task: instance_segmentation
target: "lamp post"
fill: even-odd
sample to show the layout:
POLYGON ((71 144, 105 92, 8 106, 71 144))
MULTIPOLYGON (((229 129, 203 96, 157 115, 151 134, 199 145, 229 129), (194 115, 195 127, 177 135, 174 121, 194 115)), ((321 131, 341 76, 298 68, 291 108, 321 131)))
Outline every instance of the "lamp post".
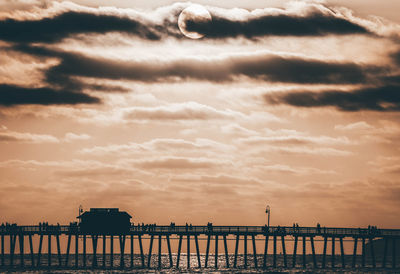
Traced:
POLYGON ((270 223, 270 214, 271 210, 269 205, 268 204, 266 208, 267 220, 267 225, 269 229, 270 223))

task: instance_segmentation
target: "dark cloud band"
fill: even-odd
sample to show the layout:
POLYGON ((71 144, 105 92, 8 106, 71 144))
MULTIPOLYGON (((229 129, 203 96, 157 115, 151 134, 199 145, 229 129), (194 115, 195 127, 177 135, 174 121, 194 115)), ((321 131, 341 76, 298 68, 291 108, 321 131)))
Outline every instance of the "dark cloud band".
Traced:
POLYGON ((28 20, 22 21, 11 19, 0 21, 0 40, 23 43, 36 42, 47 42, 49 43, 56 42, 71 35, 83 33, 123 32, 133 34, 145 39, 152 40, 160 40, 160 33, 153 29, 154 26, 147 26, 130 18, 124 17, 119 17, 110 15, 86 13, 82 12, 74 12, 70 11, 51 18, 44 18, 40 20, 28 20))
POLYGON ((327 62, 314 59, 304 59, 297 57, 285 57, 268 54, 262 55, 238 56, 215 60, 179 59, 162 63, 149 61, 133 62, 124 62, 107 59, 89 57, 79 54, 53 51, 41 48, 25 47, 19 47, 19 49, 31 54, 60 58, 60 63, 46 71, 47 80, 50 84, 73 88, 71 78, 75 76, 110 79, 123 79, 150 82, 163 81, 173 79, 190 79, 217 82, 225 82, 234 81, 236 77, 243 76, 262 81, 308 84, 338 84, 363 83, 367 81, 369 73, 379 73, 381 69, 377 67, 362 66, 352 63, 327 62))
POLYGON ((265 100, 271 104, 285 104, 298 107, 334 107, 342 111, 360 111, 364 110, 377 111, 400 111, 400 85, 381 86, 380 87, 360 89, 348 92, 340 91, 303 92, 289 92, 265 95, 265 100))
POLYGON ((187 30, 204 34, 208 38, 225 38, 243 36, 241 37, 252 38, 269 35, 286 36, 318 36, 332 34, 340 35, 349 34, 365 34, 369 32, 363 27, 342 18, 320 14, 313 14, 304 17, 300 17, 285 15, 271 15, 253 18, 245 21, 236 21, 214 16, 211 22, 200 22, 190 21, 186 22, 187 30))
POLYGON ((27 88, 10 85, 0 84, 0 106, 6 106, 25 105, 29 104, 42 105, 64 105, 87 104, 91 104, 100 103, 100 99, 93 97, 83 93, 79 93, 62 90, 60 91, 49 88, 27 88))

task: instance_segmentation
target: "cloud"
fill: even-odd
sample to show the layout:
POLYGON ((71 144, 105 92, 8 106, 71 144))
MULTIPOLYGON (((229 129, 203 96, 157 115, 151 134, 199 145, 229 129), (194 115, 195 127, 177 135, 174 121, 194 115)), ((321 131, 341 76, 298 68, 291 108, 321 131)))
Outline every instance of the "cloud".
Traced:
POLYGON ((72 142, 78 140, 88 140, 92 137, 86 134, 77 134, 69 132, 65 134, 64 141, 67 142, 72 142))
POLYGON ((214 176, 208 175, 190 175, 184 174, 186 175, 177 175, 172 177, 171 180, 173 182, 188 182, 196 184, 196 185, 203 184, 223 185, 228 186, 259 186, 263 185, 263 182, 256 178, 248 177, 235 176, 224 174, 218 174, 214 176))
POLYGON ((26 20, 6 19, 0 20, 0 40, 21 43, 42 42, 53 43, 75 34, 84 33, 102 33, 115 31, 128 33, 150 40, 160 40, 160 32, 154 29, 155 26, 147 26, 138 21, 131 18, 112 15, 70 11, 68 11, 49 18, 42 18, 38 20, 26 20))
POLYGON ((23 133, 9 130, 7 127, 1 125, 0 130, 0 142, 4 142, 8 143, 11 142, 32 143, 36 144, 43 143, 59 143, 60 141, 57 137, 50 135, 45 134, 23 133))
POLYGON ((221 132, 226 133, 224 134, 229 134, 237 136, 253 136, 258 134, 258 132, 253 130, 250 130, 238 124, 234 123, 230 123, 221 127, 221 132))
POLYGON ((100 103, 100 99, 91 96, 83 93, 74 92, 65 90, 58 90, 44 87, 40 88, 29 88, 17 86, 12 85, 0 84, 0 106, 5 106, 26 105, 30 104, 39 105, 65 105, 88 104, 95 104, 100 103))
POLYGON ((281 135, 282 136, 253 136, 246 138, 241 138, 237 141, 242 144, 251 145, 270 144, 293 145, 301 145, 314 144, 343 145, 347 145, 352 143, 347 137, 341 137, 319 136, 305 136, 299 135, 295 136, 288 136, 290 135, 285 136, 281 135))
POLYGON ((279 55, 261 51, 253 53, 229 54, 213 57, 190 57, 164 60, 156 59, 146 59, 138 61, 127 61, 106 59, 101 57, 91 57, 81 54, 28 46, 15 46, 14 49, 22 52, 44 57, 55 57, 60 60, 59 64, 48 69, 45 73, 47 82, 54 85, 61 85, 65 87, 73 87, 77 84, 71 77, 81 77, 100 78, 118 80, 122 79, 146 82, 154 82, 164 80, 191 79, 195 80, 217 82, 228 82, 233 81, 238 77, 247 77, 253 79, 272 82, 299 83, 304 84, 349 84, 364 83, 369 80, 370 76, 383 73, 384 69, 376 66, 362 65, 350 62, 323 61, 323 60, 292 55, 279 55))
POLYGON ((305 91, 276 93, 272 94, 266 94, 264 97, 267 102, 274 105, 277 104, 285 104, 298 107, 334 107, 341 111, 360 111, 364 110, 384 112, 389 111, 400 111, 400 86, 392 85, 394 86, 385 86, 369 88, 363 88, 351 91, 331 91, 311 92, 305 91))
POLYGON ((292 155, 315 155, 328 157, 329 156, 341 156, 339 157, 349 156, 353 154, 352 152, 333 148, 328 148, 322 147, 318 148, 302 146, 288 147, 271 146, 267 146, 262 148, 262 150, 252 154, 255 156, 263 156, 268 155, 272 152, 281 154, 292 155))
POLYGON ((270 35, 283 36, 319 36, 333 34, 339 35, 352 34, 366 34, 370 32, 364 27, 349 21, 348 19, 339 17, 332 14, 326 14, 316 12, 304 16, 300 16, 284 14, 271 15, 251 16, 245 20, 235 20, 232 18, 221 17, 213 15, 212 21, 197 22, 189 19, 186 23, 187 31, 197 32, 203 34, 208 38, 221 39, 240 36, 251 39, 258 37, 270 35))
POLYGON ((394 63, 400 67, 400 50, 398 51, 397 51, 391 54, 392 60, 393 58, 394 63))
POLYGON ((360 121, 360 122, 353 123, 345 125, 337 125, 336 124, 335 129, 340 130, 348 131, 359 130, 367 130, 374 129, 374 127, 369 124, 368 123, 364 121, 360 121))
POLYGON ((44 134, 39 134, 20 132, 13 131, 4 126, 0 126, 0 142, 10 142, 33 143, 54 143, 67 142, 71 142, 79 140, 87 140, 91 138, 91 136, 84 134, 75 134, 70 132, 66 133, 63 139, 58 138, 52 135, 44 134))
POLYGON ((337 63, 305 58, 276 56, 271 54, 253 54, 255 55, 229 56, 222 58, 209 58, 205 59, 193 58, 184 58, 176 60, 153 62, 156 60, 140 61, 116 61, 104 59, 96 59, 78 55, 65 55, 58 66, 53 67, 47 72, 48 76, 78 76, 114 79, 125 79, 141 81, 153 81, 181 79, 189 79, 218 82, 234 81, 235 77, 242 76, 274 82, 303 83, 330 83, 334 84, 361 83, 367 81, 367 69, 353 63, 337 63))
POLYGON ((134 169, 128 169, 117 167, 103 166, 105 167, 96 167, 92 168, 90 167, 84 168, 80 168, 69 170, 65 170, 57 171, 53 172, 57 175, 64 177, 102 177, 104 180, 104 177, 112 177, 117 176, 115 177, 131 176, 131 175, 136 173, 134 169))
POLYGON ((336 172, 329 170, 322 170, 317 168, 307 167, 292 167, 287 165, 277 164, 275 165, 270 165, 262 166, 258 167, 258 169, 269 172, 274 172, 284 174, 303 176, 309 175, 322 174, 335 174, 336 172))
POLYGON ((180 139, 162 138, 158 138, 142 143, 115 144, 106 146, 97 146, 90 148, 85 148, 81 151, 83 154, 104 155, 128 155, 137 153, 143 155, 143 153, 151 153, 155 152, 159 153, 164 152, 172 153, 176 153, 180 151, 209 151, 209 152, 214 150, 219 151, 221 150, 226 151, 232 149, 231 146, 213 141, 214 140, 198 138, 194 141, 180 139))
POLYGON ((194 102, 185 102, 187 103, 171 104, 166 106, 150 107, 134 107, 125 112, 124 118, 128 120, 199 120, 222 119, 231 119, 238 116, 241 116, 241 114, 237 112, 229 110, 218 110, 212 107, 194 102))
POLYGON ((159 158, 140 160, 134 161, 133 163, 138 166, 147 169, 173 169, 171 170, 178 169, 208 169, 218 167, 229 162, 218 161, 204 158, 196 158, 174 157, 159 157, 159 158))

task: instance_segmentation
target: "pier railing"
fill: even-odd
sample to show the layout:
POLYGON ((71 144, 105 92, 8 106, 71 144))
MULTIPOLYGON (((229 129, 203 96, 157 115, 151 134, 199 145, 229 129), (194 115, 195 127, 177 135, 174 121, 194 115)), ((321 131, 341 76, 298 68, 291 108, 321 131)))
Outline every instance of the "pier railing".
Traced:
MULTIPOLYGON (((145 234, 177 234, 181 233, 202 234, 216 233, 221 234, 250 234, 263 235, 267 234, 288 235, 309 235, 320 236, 329 235, 339 237, 358 237, 374 235, 375 236, 385 236, 400 237, 400 229, 386 229, 364 228, 346 228, 324 227, 303 227, 281 226, 201 226, 194 226, 148 225, 132 225, 129 230, 124 233, 117 233, 120 234, 140 233, 145 234)), ((83 233, 78 225, 56 225, 40 226, 36 225, 26 226, 19 226, 11 225, 9 226, 0 226, 0 234, 27 233, 36 233, 51 232, 65 234, 83 233)))

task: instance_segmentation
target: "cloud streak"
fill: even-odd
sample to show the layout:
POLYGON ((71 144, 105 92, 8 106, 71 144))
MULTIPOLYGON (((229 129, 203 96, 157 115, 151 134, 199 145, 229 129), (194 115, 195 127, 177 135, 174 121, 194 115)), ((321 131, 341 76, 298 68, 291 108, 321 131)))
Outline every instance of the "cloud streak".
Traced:
POLYGON ((8 107, 18 105, 65 105, 88 104, 97 104, 101 102, 100 99, 91 96, 84 93, 74 92, 66 90, 58 90, 50 88, 42 87, 44 88, 29 88, 12 85, 0 84, 0 106, 6 106, 8 107))
POLYGON ((281 14, 277 15, 267 15, 256 17, 252 17, 247 20, 235 20, 228 18, 213 16, 212 21, 206 22, 202 22, 190 21, 186 22, 188 31, 197 32, 206 35, 207 38, 220 39, 235 37, 243 37, 251 39, 258 37, 273 35, 280 36, 320 36, 332 34, 340 35, 351 34, 368 34, 369 32, 366 28, 342 18, 315 12, 315 13, 305 16, 297 16, 281 14))
POLYGON ((124 118, 128 120, 199 120, 222 119, 230 119, 242 116, 240 113, 234 111, 228 110, 218 110, 209 106, 204 105, 194 102, 185 102, 187 103, 176 104, 172 104, 167 106, 149 107, 135 107, 131 108, 125 113, 124 118))
POLYGON ((44 18, 37 20, 23 20, 7 19, 0 21, 0 39, 6 41, 22 43, 40 42, 53 43, 75 34, 84 33, 102 33, 115 31, 133 34, 145 39, 152 40, 160 40, 159 33, 151 30, 151 26, 146 26, 138 21, 132 19, 104 14, 94 14, 82 12, 69 11, 51 18, 44 18))
POLYGON ((310 92, 306 91, 292 92, 287 92, 272 94, 268 94, 264 96, 266 101, 271 104, 285 104, 298 107, 304 107, 308 108, 315 107, 334 107, 339 110, 348 112, 365 110, 370 111, 377 111, 381 112, 392 111, 400 111, 400 86, 392 85, 394 86, 386 86, 370 88, 364 88, 351 91, 332 91, 310 92))
POLYGON ((82 54, 64 52, 35 47, 23 47, 15 48, 27 53, 34 54, 46 57, 55 57, 60 59, 60 63, 50 68, 46 73, 47 81, 53 84, 71 84, 71 77, 75 76, 112 79, 117 80, 122 79, 149 82, 183 79, 187 79, 216 82, 228 82, 233 81, 238 77, 243 76, 258 80, 276 82, 311 84, 338 84, 361 83, 367 82, 370 74, 384 73, 384 69, 377 66, 360 65, 352 62, 340 62, 328 61, 291 55, 279 55, 266 52, 259 52, 252 54, 235 54, 213 57, 196 58, 192 57, 164 60, 119 61, 97 57, 89 57, 82 54))

